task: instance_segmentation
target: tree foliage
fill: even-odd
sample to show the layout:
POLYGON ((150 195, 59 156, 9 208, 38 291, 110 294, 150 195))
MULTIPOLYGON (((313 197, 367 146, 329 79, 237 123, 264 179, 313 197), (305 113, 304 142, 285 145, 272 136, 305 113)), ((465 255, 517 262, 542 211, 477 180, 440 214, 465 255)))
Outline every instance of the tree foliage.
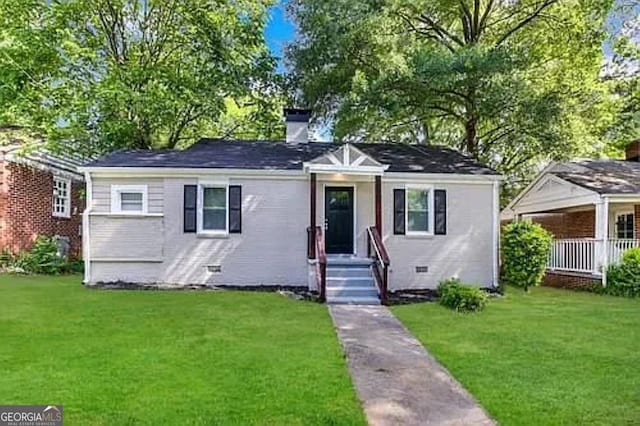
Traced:
POLYGON ((300 38, 288 51, 288 60, 303 98, 333 126, 337 137, 345 139, 366 139, 372 141, 419 141, 453 146, 509 175, 512 187, 525 182, 541 161, 565 158, 573 154, 588 154, 602 150, 601 137, 611 124, 614 107, 608 88, 599 78, 603 57, 601 46, 604 38, 603 23, 612 0, 530 0, 508 1, 486 0, 337 0, 333 2, 293 0, 288 7, 299 28, 300 38))
POLYGON ((609 137, 612 141, 615 148, 622 149, 632 140, 640 138, 640 4, 634 0, 618 0, 609 18, 611 30, 611 38, 607 48, 611 50, 611 57, 608 63, 605 75, 613 86, 614 91, 621 100, 620 111, 610 129, 609 137))
POLYGON ((204 130, 217 130, 231 103, 241 108, 255 126, 247 130, 263 134, 274 130, 272 111, 280 109, 282 90, 272 77, 275 63, 266 46, 263 34, 266 12, 273 0, 146 0, 79 0, 57 1, 33 0, 0 0, 0 100, 5 107, 0 116, 1 121, 38 127, 59 138, 89 141, 91 150, 104 151, 125 147, 142 148, 172 148, 188 144, 204 130))

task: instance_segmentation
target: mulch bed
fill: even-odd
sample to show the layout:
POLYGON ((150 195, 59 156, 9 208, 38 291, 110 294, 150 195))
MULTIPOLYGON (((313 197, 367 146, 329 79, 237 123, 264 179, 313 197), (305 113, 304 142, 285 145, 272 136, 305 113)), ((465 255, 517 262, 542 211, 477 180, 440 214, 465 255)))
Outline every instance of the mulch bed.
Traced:
MULTIPOLYGON (((222 291, 226 290, 256 292, 276 292, 284 296, 297 300, 301 300, 319 302, 318 292, 311 291, 305 286, 290 286, 274 285, 252 286, 218 285, 196 284, 189 285, 167 284, 147 284, 118 281, 116 282, 102 282, 92 285, 85 285, 85 287, 92 289, 117 290, 141 290, 164 291, 222 291)), ((405 290, 396 290, 388 294, 388 305, 402 305, 420 303, 437 302, 438 298, 437 290, 433 289, 409 289, 405 290)), ((488 288, 482 288, 493 297, 500 297, 501 295, 498 289, 488 288)))

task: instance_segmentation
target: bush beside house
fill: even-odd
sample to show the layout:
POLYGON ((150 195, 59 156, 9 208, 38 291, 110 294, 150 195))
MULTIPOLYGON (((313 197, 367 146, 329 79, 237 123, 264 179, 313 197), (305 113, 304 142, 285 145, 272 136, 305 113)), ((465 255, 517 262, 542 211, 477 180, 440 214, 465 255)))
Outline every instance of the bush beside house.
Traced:
POLYGON ((59 252, 59 247, 57 241, 53 238, 39 235, 36 239, 31 249, 27 251, 23 251, 15 255, 8 251, 4 252, 1 257, 1 264, 3 272, 18 273, 56 275, 68 273, 79 273, 83 271, 83 261, 71 260, 59 252))
POLYGON ((623 254, 621 263, 609 266, 607 272, 607 285, 601 288, 601 292, 610 295, 632 297, 640 296, 640 248, 631 248, 623 254))
POLYGON ((441 282, 438 287, 439 303, 444 306, 460 312, 469 312, 480 311, 486 306, 488 299, 488 295, 476 286, 466 285, 462 283, 459 279, 452 278, 441 282))
POLYGON ((526 292, 531 287, 540 285, 543 279, 552 243, 552 235, 541 226, 529 221, 519 221, 504 226, 502 234, 502 252, 503 272, 502 281, 506 284, 523 288, 526 292))

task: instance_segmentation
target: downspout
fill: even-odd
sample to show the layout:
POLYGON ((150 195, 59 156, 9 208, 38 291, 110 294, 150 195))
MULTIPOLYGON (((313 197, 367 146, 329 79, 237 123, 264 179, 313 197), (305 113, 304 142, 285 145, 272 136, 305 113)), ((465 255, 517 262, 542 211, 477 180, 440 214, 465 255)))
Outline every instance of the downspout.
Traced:
POLYGON ((493 181, 493 288, 499 288, 499 238, 500 234, 499 213, 499 181, 493 181))
POLYGON ((85 171, 86 201, 85 211, 83 213, 83 248, 84 270, 84 279, 83 281, 85 285, 91 283, 91 265, 90 234, 90 213, 91 213, 93 204, 92 199, 92 179, 89 171, 85 171))
POLYGON ((608 218, 609 220, 609 199, 606 195, 602 196, 603 202, 603 218, 602 223, 604 227, 603 238, 603 258, 602 263, 603 267, 602 274, 602 284, 605 288, 607 284, 608 254, 608 250, 609 246, 608 240, 609 228, 608 218))

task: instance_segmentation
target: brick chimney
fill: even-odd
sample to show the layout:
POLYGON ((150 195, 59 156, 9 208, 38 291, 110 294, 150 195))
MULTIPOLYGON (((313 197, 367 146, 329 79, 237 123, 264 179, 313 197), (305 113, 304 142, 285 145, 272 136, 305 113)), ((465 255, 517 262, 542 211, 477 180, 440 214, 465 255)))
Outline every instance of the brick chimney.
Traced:
POLYGON ((625 159, 628 161, 640 161, 640 139, 638 139, 628 144, 625 150, 625 159))
POLYGON ((309 143, 308 126, 311 115, 311 110, 307 109, 285 108, 284 112, 286 128, 286 142, 292 144, 309 143))

